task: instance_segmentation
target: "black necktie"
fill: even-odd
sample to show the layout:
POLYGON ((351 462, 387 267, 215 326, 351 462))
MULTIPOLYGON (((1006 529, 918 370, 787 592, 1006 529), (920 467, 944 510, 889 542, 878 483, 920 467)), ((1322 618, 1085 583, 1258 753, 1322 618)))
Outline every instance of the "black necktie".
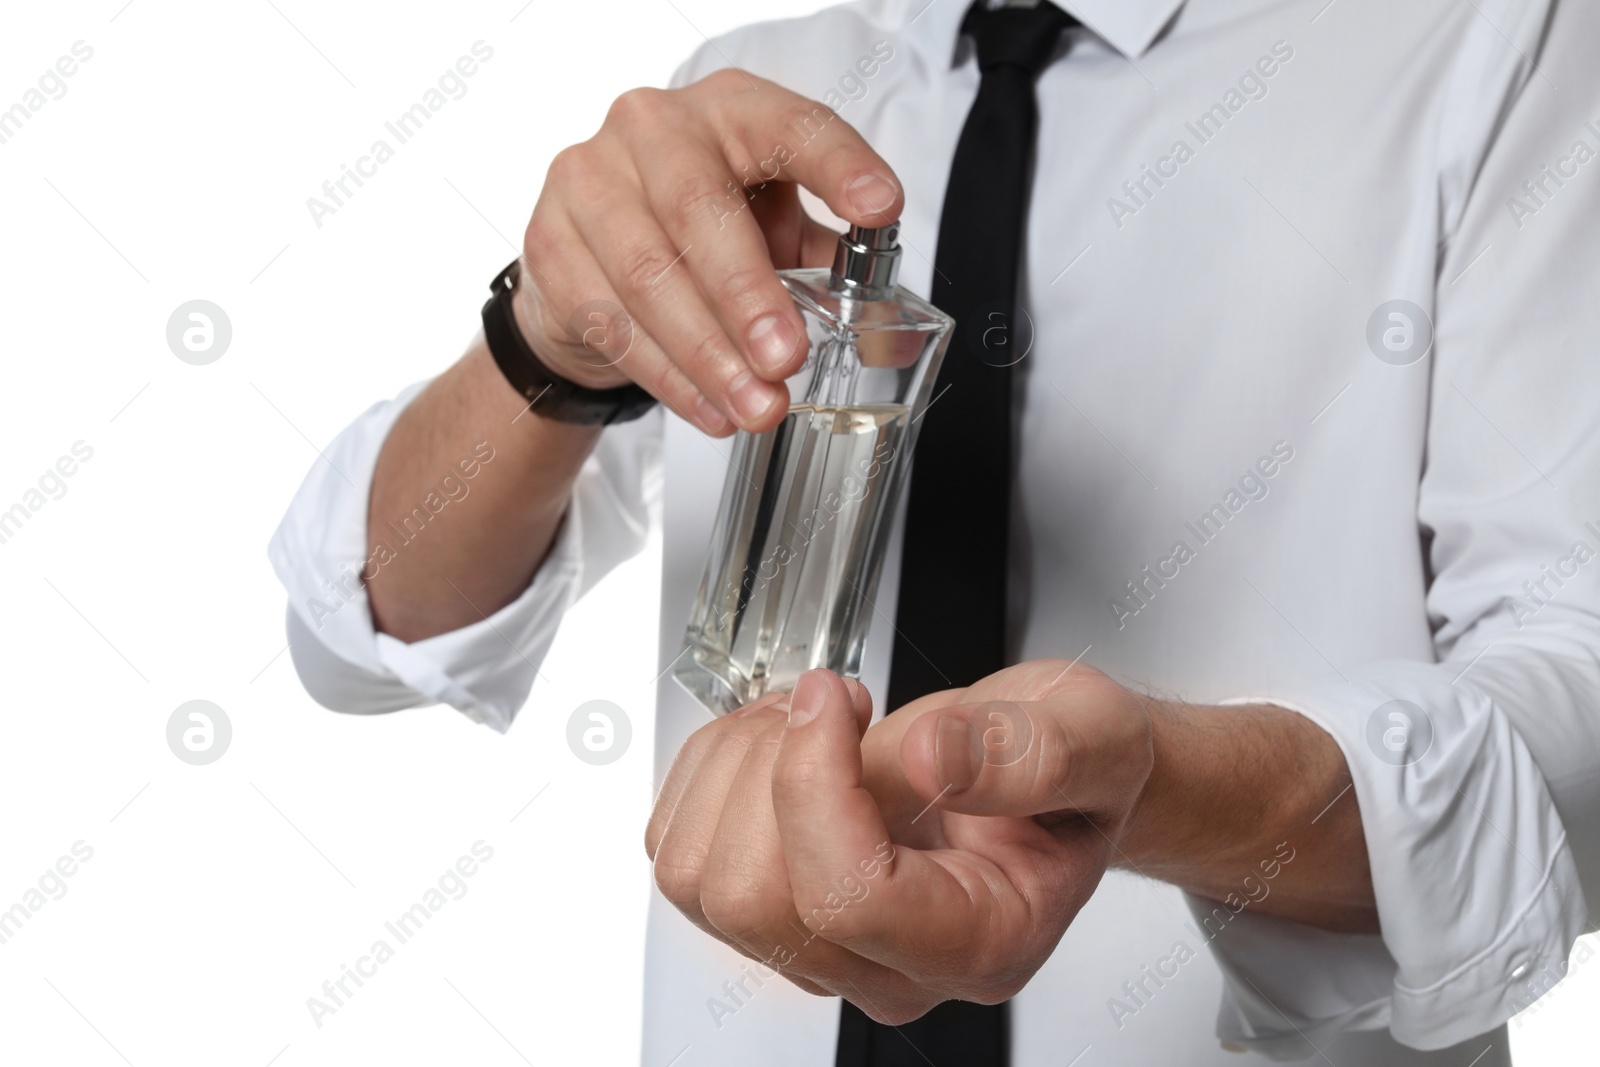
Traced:
MULTIPOLYGON (((1011 474, 1011 363, 1021 354, 1016 345, 1032 329, 1014 330, 1015 302, 1038 116, 1033 83, 1055 54, 1059 36, 1077 21, 1049 2, 990 10, 978 0, 964 18, 961 31, 975 40, 981 84, 958 141, 942 211, 931 300, 957 322, 917 444, 909 499, 887 705, 891 710, 931 691, 971 684, 1005 666, 1006 583, 1011 474)), ((1008 1061, 1007 1007, 949 1001, 899 1030, 875 1023, 846 1001, 843 1005, 836 1067, 1005 1067, 1008 1061)))

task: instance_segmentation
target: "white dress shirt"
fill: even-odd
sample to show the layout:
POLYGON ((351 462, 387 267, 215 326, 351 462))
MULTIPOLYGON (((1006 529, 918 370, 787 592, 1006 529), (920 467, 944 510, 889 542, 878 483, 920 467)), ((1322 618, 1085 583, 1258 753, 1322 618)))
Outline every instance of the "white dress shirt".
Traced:
MULTIPOLYGON (((1266 874, 1219 906, 1129 873, 1111 872, 1014 1007, 1015 1067, 1238 1063, 1310 1056, 1336 1064, 1509 1064, 1503 1022, 1558 977, 1600 882, 1600 316, 1591 295, 1600 273, 1600 5, 1542 0, 1096 0, 1062 5, 1082 20, 1039 80, 1041 123, 1021 301, 1036 335, 1018 370, 1011 658, 1082 657, 1130 685, 1197 703, 1269 701, 1300 711, 1334 736, 1349 762, 1364 827, 1383 935, 1336 935, 1272 918, 1248 903, 1272 888, 1266 874)), ((486 621, 409 645, 374 631, 362 595, 315 626, 312 602, 365 559, 366 488, 381 444, 418 385, 366 412, 327 449, 334 467, 313 467, 270 546, 287 590, 293 657, 310 694, 333 709, 370 713, 442 701, 501 731, 510 727, 566 607, 664 522, 660 668, 674 660, 702 568, 728 447, 659 412, 606 432, 583 472, 551 556, 523 595, 486 621)), ((709 41, 678 73, 679 85, 732 63, 830 104, 890 162, 906 185, 902 284, 927 294, 948 162, 979 81, 969 45, 957 44, 965 0, 868 0, 709 41)), ((650 917, 643 1064, 825 1067, 832 1062, 838 1005, 769 980, 728 1015, 709 1004, 750 968, 655 897, 650 917)), ((705 714, 667 675, 658 688, 657 776, 705 714)), ((881 617, 870 635, 862 680, 882 694, 893 632, 881 617)), ((885 614, 897 600, 898 528, 877 602, 885 614)))

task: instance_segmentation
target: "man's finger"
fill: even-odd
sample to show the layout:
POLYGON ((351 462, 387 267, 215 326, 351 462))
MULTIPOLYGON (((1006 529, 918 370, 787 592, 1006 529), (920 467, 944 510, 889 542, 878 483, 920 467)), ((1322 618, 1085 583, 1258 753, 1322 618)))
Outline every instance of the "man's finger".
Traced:
POLYGON ((774 971, 813 995, 836 994, 852 983, 905 993, 913 992, 905 978, 823 939, 802 925, 795 911, 773 807, 771 776, 782 728, 781 719, 768 715, 772 725, 756 738, 729 791, 705 867, 701 891, 701 911, 725 940, 765 968, 758 978, 774 971))
POLYGON ((698 389, 738 426, 757 433, 771 428, 788 408, 785 387, 758 379, 749 369, 742 351, 727 334, 681 261, 696 249, 676 246, 644 200, 642 190, 627 189, 599 197, 592 210, 573 217, 576 225, 629 315, 654 339, 698 389))
POLYGON ((680 748, 668 770, 657 796, 646 828, 645 841, 647 856, 653 861, 673 812, 692 779, 696 768, 707 753, 714 748, 721 734, 729 728, 730 718, 722 718, 709 723, 695 731, 680 748))
POLYGON ((919 980, 928 959, 948 960, 984 930, 974 900, 993 902, 982 878, 960 879, 927 854, 894 845, 876 801, 864 787, 859 726, 845 683, 830 671, 814 670, 803 676, 790 697, 788 721, 773 770, 774 807, 796 909, 807 930, 919 980))
POLYGON ((1031 701, 992 700, 928 710, 907 727, 901 746, 901 759, 907 781, 917 793, 947 811, 973 815, 1023 817, 1068 809, 1089 814, 1122 809, 1131 789, 1136 790, 1150 761, 1149 720, 1134 699, 1118 686, 1095 683, 1031 701))
MULTIPOLYGON (((707 922, 729 943, 762 966, 765 971, 777 971, 813 995, 827 995, 827 990, 788 968, 793 955, 787 944, 796 935, 784 925, 794 913, 772 809, 770 780, 782 719, 769 714, 770 725, 756 737, 728 792, 718 826, 712 838, 701 885, 700 905, 707 922)), ((738 714, 747 717, 757 712, 743 708, 738 714)), ((771 707, 776 701, 768 699, 760 706, 771 707)))
MULTIPOLYGON (((727 793, 701 876, 700 910, 709 926, 723 939, 760 965, 757 980, 778 973, 809 993, 849 996, 886 1021, 904 1021, 926 1009, 928 993, 907 977, 833 943, 802 922, 795 908, 774 812, 772 773, 783 728, 780 715, 787 715, 789 694, 775 693, 733 714, 768 724, 754 739, 727 793), (873 990, 871 1004, 864 1002, 861 990, 873 990)), ((866 688, 852 679, 842 682, 858 732, 865 729, 871 718, 871 700, 866 688)), ((858 877, 839 886, 848 900, 867 891, 865 880, 858 877)))
POLYGON ((772 792, 785 856, 797 894, 821 895, 869 872, 875 875, 891 860, 894 850, 877 804, 862 786, 861 721, 847 684, 834 673, 819 668, 802 676, 789 698, 788 721, 773 769, 772 792))
POLYGON ((856 130, 825 105, 739 71, 706 78, 696 85, 713 94, 724 121, 719 124, 729 142, 726 147, 729 160, 747 160, 763 176, 781 174, 783 179, 798 182, 824 201, 833 214, 858 225, 878 227, 898 219, 904 204, 903 190, 893 171, 856 130))
POLYGON ((714 934, 701 911, 700 896, 702 881, 711 845, 729 791, 754 739, 768 723, 760 713, 747 717, 720 720, 710 742, 688 774, 688 779, 667 818, 653 855, 654 879, 663 896, 696 924, 714 934))
POLYGON ((834 256, 839 236, 837 232, 810 217, 801 202, 798 186, 787 181, 771 184, 751 201, 749 210, 759 225, 766 242, 774 266, 779 269, 829 267, 834 256))
POLYGON ((756 375, 779 382, 797 370, 807 351, 805 325, 790 295, 776 275, 771 255, 744 188, 726 177, 729 168, 718 152, 672 128, 642 129, 633 147, 644 190, 656 215, 676 247, 694 250, 682 262, 730 339, 741 350, 756 375))

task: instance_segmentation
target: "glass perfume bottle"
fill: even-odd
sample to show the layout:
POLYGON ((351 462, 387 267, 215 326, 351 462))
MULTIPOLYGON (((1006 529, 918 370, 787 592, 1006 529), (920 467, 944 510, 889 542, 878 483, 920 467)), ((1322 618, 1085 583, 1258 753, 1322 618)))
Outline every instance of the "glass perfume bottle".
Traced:
POLYGON ((702 581, 674 673, 679 683, 714 714, 725 714, 772 690, 789 689, 805 670, 824 666, 848 678, 858 675, 890 525, 907 482, 912 450, 954 323, 950 317, 895 283, 899 260, 898 224, 880 228, 853 227, 840 238, 833 267, 779 272, 807 324, 809 351, 803 367, 787 381, 792 404, 784 421, 769 433, 736 435, 702 581))

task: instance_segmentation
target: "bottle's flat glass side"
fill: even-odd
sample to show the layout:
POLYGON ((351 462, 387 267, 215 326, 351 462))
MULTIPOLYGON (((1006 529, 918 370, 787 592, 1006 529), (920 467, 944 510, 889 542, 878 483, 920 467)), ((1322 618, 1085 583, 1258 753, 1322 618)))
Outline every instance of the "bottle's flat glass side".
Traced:
POLYGON ((805 670, 822 665, 850 677, 858 674, 890 523, 903 488, 917 426, 949 331, 949 318, 903 290, 893 300, 843 301, 828 289, 826 271, 790 271, 783 275, 806 321, 812 347, 804 369, 789 381, 792 403, 784 422, 770 434, 737 434, 700 591, 691 610, 685 649, 673 671, 677 681, 711 711, 724 714, 771 690, 791 688, 805 670))
POLYGON ((771 435, 754 435, 741 432, 734 437, 728 472, 719 504, 715 530, 710 547, 705 571, 694 603, 685 636, 685 648, 675 667, 675 678, 706 708, 722 713, 742 706, 748 685, 731 664, 733 624, 744 609, 738 580, 728 581, 735 567, 743 567, 742 550, 747 550, 754 537, 753 529, 771 447, 771 435))

